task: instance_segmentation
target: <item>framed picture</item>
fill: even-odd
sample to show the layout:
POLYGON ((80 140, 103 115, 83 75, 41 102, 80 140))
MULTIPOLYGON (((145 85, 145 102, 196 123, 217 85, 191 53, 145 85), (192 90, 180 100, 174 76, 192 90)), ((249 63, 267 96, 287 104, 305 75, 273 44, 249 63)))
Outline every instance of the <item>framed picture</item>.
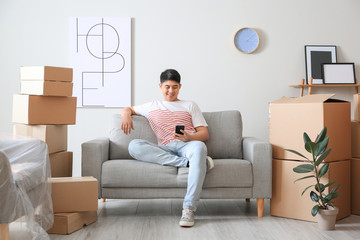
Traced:
POLYGON ((324 84, 356 84, 355 69, 354 63, 323 63, 322 68, 324 84))
POLYGON ((306 76, 306 80, 307 84, 310 84, 310 78, 313 78, 313 84, 323 84, 322 69, 322 64, 327 63, 336 63, 336 46, 334 45, 306 45, 305 48, 305 54, 306 76))

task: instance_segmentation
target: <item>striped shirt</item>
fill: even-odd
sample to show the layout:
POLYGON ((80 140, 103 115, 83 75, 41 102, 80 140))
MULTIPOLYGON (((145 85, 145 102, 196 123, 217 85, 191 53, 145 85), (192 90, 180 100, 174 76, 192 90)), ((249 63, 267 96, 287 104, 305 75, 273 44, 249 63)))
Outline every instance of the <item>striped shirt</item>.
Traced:
POLYGON ((181 100, 179 101, 170 102, 168 101, 155 101, 133 107, 136 114, 144 116, 148 119, 150 125, 154 132, 157 137, 158 143, 160 145, 165 145, 174 140, 175 140, 175 129, 176 125, 185 125, 185 131, 190 134, 196 133, 195 128, 201 126, 208 126, 198 106, 194 102, 181 100))

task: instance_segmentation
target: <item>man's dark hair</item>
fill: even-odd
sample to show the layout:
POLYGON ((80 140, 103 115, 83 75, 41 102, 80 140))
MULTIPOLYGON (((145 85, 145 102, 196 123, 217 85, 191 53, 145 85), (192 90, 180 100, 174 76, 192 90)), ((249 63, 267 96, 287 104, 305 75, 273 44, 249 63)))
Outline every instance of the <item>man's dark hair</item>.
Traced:
POLYGON ((162 72, 160 76, 160 80, 161 84, 166 81, 169 80, 175 81, 176 82, 180 84, 181 78, 180 74, 174 69, 168 69, 163 72, 162 72))

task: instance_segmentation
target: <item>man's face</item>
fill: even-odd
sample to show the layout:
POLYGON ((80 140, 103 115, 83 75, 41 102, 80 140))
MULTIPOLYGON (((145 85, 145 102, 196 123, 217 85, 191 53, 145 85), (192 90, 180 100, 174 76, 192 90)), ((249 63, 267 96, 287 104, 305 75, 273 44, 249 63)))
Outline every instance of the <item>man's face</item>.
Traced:
POLYGON ((175 81, 171 80, 168 80, 164 82, 161 84, 160 82, 159 86, 162 92, 165 101, 176 101, 180 100, 178 98, 179 91, 181 87, 181 84, 180 84, 175 81))

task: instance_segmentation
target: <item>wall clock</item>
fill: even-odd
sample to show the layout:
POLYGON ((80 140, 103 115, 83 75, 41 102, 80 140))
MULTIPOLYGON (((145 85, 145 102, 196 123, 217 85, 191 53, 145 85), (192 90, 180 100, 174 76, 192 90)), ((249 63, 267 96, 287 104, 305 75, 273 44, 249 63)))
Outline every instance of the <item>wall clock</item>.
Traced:
POLYGON ((234 43, 237 49, 241 52, 249 54, 254 52, 258 47, 259 45, 260 39, 258 34, 254 29, 245 27, 247 28, 242 28, 236 32, 235 36, 234 37, 234 43))

